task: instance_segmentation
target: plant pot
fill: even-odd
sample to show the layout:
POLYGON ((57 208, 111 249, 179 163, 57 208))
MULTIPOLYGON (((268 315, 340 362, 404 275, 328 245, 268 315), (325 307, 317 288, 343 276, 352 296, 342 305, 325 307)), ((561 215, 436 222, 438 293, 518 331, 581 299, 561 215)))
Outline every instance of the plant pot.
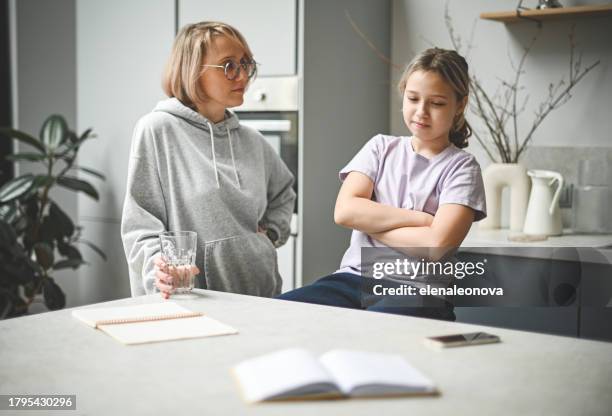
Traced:
POLYGON ((509 213, 510 211, 509 226, 510 230, 518 232, 522 230, 525 218, 530 188, 529 180, 526 169, 521 165, 517 163, 493 163, 486 168, 483 173, 487 210, 487 218, 483 219, 479 224, 482 229, 496 229, 501 228, 502 198, 502 192, 504 188, 508 187, 510 191, 509 213))

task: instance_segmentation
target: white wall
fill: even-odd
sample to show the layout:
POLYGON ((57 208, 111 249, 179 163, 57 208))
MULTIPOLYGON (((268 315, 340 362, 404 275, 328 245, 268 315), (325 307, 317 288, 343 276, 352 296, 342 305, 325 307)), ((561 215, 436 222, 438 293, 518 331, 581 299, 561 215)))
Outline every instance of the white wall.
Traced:
POLYGON ((161 87, 161 75, 174 38, 174 2, 170 0, 104 0, 77 0, 76 4, 78 125, 81 130, 92 126, 99 137, 79 152, 79 163, 105 173, 107 178, 100 186, 100 201, 95 201, 85 196, 79 196, 78 203, 79 222, 86 227, 85 238, 98 244, 105 252, 109 260, 105 262, 98 258, 91 258, 91 265, 80 269, 80 302, 89 303, 130 296, 128 270, 120 233, 120 222, 126 184, 127 168, 133 128, 139 118, 151 111, 157 102, 164 97, 161 87))
MULTIPOLYGON (((544 22, 541 34, 530 54, 525 67, 524 84, 530 95, 530 100, 521 120, 520 130, 525 131, 531 124, 533 112, 547 93, 547 85, 563 76, 567 80, 569 64, 569 50, 568 35, 575 23, 575 36, 579 50, 583 52, 583 63, 588 64, 601 59, 601 64, 588 74, 574 90, 572 99, 562 107, 552 112, 535 133, 533 146, 612 147, 610 108, 612 93, 612 49, 609 44, 612 37, 612 16, 583 18, 544 22)), ((513 74, 508 55, 516 61, 537 30, 536 23, 526 22, 510 24, 478 19, 480 12, 508 11, 516 8, 517 0, 500 0, 493 2, 486 0, 449 0, 449 8, 456 31, 467 41, 475 21, 474 43, 475 47, 468 59, 471 71, 478 75, 487 87, 494 89, 500 76, 508 78, 513 74)), ((444 21, 445 0, 393 0, 392 37, 391 56, 393 61, 404 65, 418 52, 432 46, 452 48, 444 21)), ((400 112, 400 100, 393 84, 390 96, 391 104, 391 129, 394 134, 407 134, 400 112)), ((489 160, 473 137, 468 149, 476 155, 483 166, 488 164, 489 160)), ((610 3, 610 1, 594 0, 584 1, 560 0, 565 6, 610 3)), ((468 114, 468 120, 474 128, 483 129, 482 125, 474 115, 468 114)), ((401 73, 392 70, 393 83, 397 84, 401 73)), ((534 7, 537 1, 524 1, 526 7, 534 7)))
MULTIPOLYGON (((72 129, 76 128, 76 69, 75 0, 55 0, 51 1, 31 0, 14 0, 9 3, 11 10, 11 28, 12 56, 17 59, 12 64, 13 126, 37 137, 43 122, 50 114, 62 114, 72 129)), ((51 275, 65 292, 68 306, 79 304, 78 273, 70 269, 66 269, 51 275)), ((51 198, 74 220, 77 212, 77 197, 74 192, 57 187, 51 193, 51 198)), ((21 163, 15 169, 15 175, 40 171, 37 164, 21 163)), ((84 259, 88 260, 97 255, 87 248, 82 248, 84 259)), ((16 151, 29 151, 23 146, 16 146, 16 151)))

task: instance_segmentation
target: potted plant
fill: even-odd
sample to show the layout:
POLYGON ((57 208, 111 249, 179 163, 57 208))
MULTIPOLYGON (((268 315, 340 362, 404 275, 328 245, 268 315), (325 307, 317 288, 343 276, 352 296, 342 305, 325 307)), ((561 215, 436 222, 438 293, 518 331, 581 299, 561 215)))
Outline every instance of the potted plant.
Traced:
POLYGON ((56 185, 75 191, 82 192, 98 201, 98 192, 90 183, 75 176, 74 172, 78 170, 104 181, 104 176, 99 172, 80 166, 75 163, 80 148, 84 142, 93 137, 91 128, 79 135, 69 129, 64 118, 59 115, 52 115, 44 121, 38 139, 22 131, 0 127, 0 136, 29 145, 32 151, 10 155, 6 158, 14 162, 28 161, 40 164, 44 169, 42 174, 25 173, 0 186, 0 319, 25 314, 37 295, 42 294, 46 307, 53 310, 65 307, 65 295, 52 277, 55 272, 68 268, 76 269, 85 263, 77 244, 87 245, 105 260, 105 254, 92 243, 81 238, 81 230, 50 196, 51 189, 56 185))

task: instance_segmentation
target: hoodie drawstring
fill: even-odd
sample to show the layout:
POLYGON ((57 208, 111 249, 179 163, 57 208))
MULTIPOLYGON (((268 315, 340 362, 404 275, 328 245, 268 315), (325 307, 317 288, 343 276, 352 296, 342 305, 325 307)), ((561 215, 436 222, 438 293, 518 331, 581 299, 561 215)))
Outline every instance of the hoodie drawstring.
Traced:
POLYGON ((211 146, 212 150, 213 164, 215 172, 215 176, 216 180, 217 188, 220 188, 220 184, 217 166, 216 162, 215 147, 214 133, 213 128, 210 122, 207 122, 210 131, 211 137, 211 146))
MULTIPOLYGON (((213 166, 215 171, 215 176, 217 188, 220 188, 220 183, 218 170, 216 160, 215 143, 213 127, 210 122, 207 122, 210 131, 211 139, 211 146, 213 162, 213 166)), ((231 137, 230 129, 226 125, 226 129, 228 136, 229 146, 236 183, 238 188, 241 189, 241 185, 238 174, 236 166, 231 137)))
POLYGON ((238 187, 238 189, 241 189, 241 186, 236 166, 233 149, 230 130, 229 127, 226 126, 228 137, 230 152, 233 166, 236 183, 238 187))

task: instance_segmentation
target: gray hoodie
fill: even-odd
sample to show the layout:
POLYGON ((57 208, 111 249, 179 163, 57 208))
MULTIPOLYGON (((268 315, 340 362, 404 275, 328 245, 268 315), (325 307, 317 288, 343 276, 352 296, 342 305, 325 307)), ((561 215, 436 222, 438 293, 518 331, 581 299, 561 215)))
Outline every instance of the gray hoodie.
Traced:
POLYGON ((198 236, 196 263, 201 272, 196 279, 196 286, 200 288, 261 296, 274 296, 280 292, 281 279, 278 273, 275 247, 284 244, 288 237, 295 198, 292 174, 273 149, 256 130, 239 124, 237 116, 227 109, 224 121, 214 124, 173 97, 159 102, 154 111, 139 119, 133 134, 121 228, 123 243, 129 267, 132 296, 156 292, 154 284, 155 274, 153 259, 161 251, 157 235, 164 231, 195 231, 198 236), (274 231, 278 238, 274 243, 264 234, 257 232, 259 226, 274 231))

